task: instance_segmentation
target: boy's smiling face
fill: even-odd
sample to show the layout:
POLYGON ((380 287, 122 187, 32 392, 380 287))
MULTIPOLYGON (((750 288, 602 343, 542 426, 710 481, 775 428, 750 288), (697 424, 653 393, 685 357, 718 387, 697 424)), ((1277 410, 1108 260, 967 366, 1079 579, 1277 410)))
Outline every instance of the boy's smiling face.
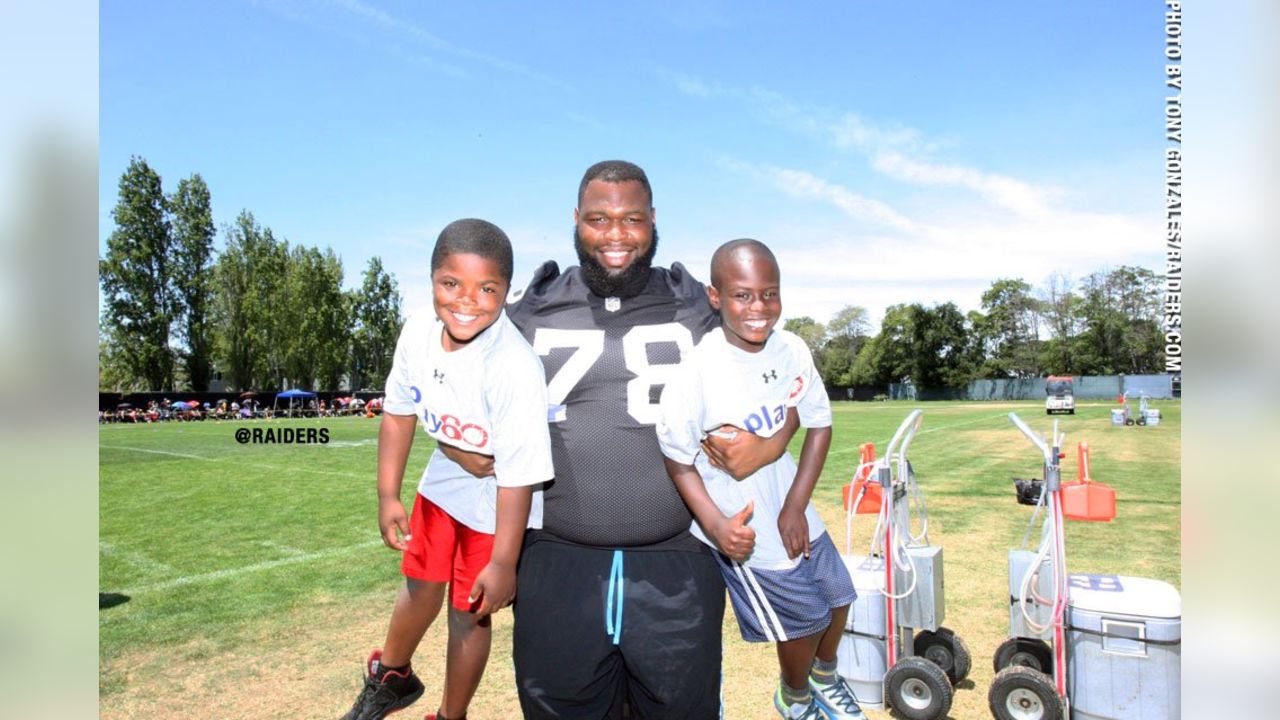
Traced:
POLYGON ((433 305, 446 330, 440 342, 446 351, 453 351, 463 347, 497 320, 502 310, 509 288, 509 282, 504 278, 498 263, 492 259, 469 253, 454 253, 444 258, 440 265, 432 274, 433 305))
POLYGON ((781 313, 779 268, 770 257, 741 247, 722 260, 717 268, 715 283, 707 288, 710 305, 719 311, 726 340, 732 345, 748 352, 757 352, 762 349, 781 313))

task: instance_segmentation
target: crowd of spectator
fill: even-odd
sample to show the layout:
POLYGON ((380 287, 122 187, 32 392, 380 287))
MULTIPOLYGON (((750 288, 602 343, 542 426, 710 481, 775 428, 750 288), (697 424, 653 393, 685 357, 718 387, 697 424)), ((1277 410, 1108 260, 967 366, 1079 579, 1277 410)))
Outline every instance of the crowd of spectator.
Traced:
POLYGON ((99 409, 98 423, 146 423, 172 421, 236 420, 267 419, 275 417, 338 417, 362 415, 372 417, 381 413, 382 397, 366 401, 357 397, 336 397, 331 401, 312 398, 303 403, 293 403, 285 407, 267 405, 252 397, 229 400, 225 399, 214 402, 151 400, 142 408, 127 402, 119 403, 115 409, 99 409))

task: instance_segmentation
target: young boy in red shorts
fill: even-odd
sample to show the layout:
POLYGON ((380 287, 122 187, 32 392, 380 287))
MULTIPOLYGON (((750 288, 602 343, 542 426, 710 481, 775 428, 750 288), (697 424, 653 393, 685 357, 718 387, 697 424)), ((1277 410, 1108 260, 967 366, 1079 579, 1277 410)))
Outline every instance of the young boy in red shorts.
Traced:
POLYGON ((540 360, 503 312, 512 274, 512 248, 505 233, 484 220, 466 219, 449 224, 440 234, 431 258, 434 316, 410 318, 402 330, 388 380, 378 443, 379 525, 385 544, 404 553, 401 569, 407 578, 394 607, 383 648, 370 655, 364 687, 344 720, 376 720, 413 704, 425 690, 409 664, 415 649, 440 610, 449 587, 448 642, 444 685, 438 712, 427 718, 458 720, 464 718, 487 662, 491 640, 490 614, 511 603, 515 593, 516 563, 526 527, 541 527, 541 483, 553 478, 544 376, 540 360), (492 474, 479 479, 435 449, 421 480, 411 518, 407 518, 399 495, 407 458, 419 423, 438 443, 492 458, 492 474))

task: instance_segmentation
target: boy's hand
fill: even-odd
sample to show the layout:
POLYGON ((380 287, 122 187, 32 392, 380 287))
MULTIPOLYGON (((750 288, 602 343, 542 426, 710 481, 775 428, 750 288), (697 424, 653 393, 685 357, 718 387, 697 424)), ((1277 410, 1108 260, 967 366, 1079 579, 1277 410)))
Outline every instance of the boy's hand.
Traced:
POLYGON ((728 473, 737 480, 743 480, 762 467, 778 459, 773 454, 765 439, 745 430, 729 425, 724 425, 709 434, 702 440, 701 446, 711 465, 728 473))
POLYGON ((779 531, 789 558, 793 559, 802 554, 806 559, 810 556, 809 535, 809 530, 804 510, 795 510, 788 507, 784 504, 777 521, 779 531))
POLYGON ((514 567, 503 563, 491 561, 477 576, 470 593, 469 601, 473 603, 478 599, 482 601, 474 613, 479 616, 489 615, 510 604, 514 600, 516 585, 516 575, 514 567))
POLYGON ((408 519, 402 504, 397 498, 386 498, 379 501, 379 526, 384 543, 390 548, 401 551, 406 550, 408 546, 407 542, 410 538, 408 519))
POLYGON ((464 450, 448 444, 437 441, 437 446, 444 455, 459 465, 466 471, 476 477, 481 478, 489 477, 494 475, 494 458, 488 455, 464 450))
POLYGON ((747 523, 754 511, 754 502, 750 501, 741 511, 731 517, 725 517, 710 530, 714 540, 722 552, 734 560, 742 562, 750 555, 754 548, 755 532, 747 523))

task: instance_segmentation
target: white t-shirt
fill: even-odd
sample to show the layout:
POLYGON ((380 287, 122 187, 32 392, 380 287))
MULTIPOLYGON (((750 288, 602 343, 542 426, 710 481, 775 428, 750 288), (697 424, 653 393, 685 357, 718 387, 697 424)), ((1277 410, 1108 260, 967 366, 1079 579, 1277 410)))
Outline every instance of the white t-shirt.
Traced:
MULTIPOLYGON (((832 420, 829 399, 806 344, 793 333, 775 329, 759 352, 750 353, 729 345, 719 327, 706 335, 687 357, 664 388, 660 404, 661 418, 656 427, 662 453, 674 461, 695 466, 715 503, 727 517, 740 512, 751 500, 756 504, 749 524, 756 532, 755 548, 745 565, 766 569, 786 569, 796 566, 802 558, 788 559, 776 522, 798 469, 789 453, 740 482, 709 464, 699 445, 707 432, 727 423, 768 438, 784 425, 787 408, 796 406, 802 428, 830 427, 832 420)), ((811 502, 805 509, 811 541, 826 531, 811 502)), ((690 531, 709 545, 716 547, 695 521, 690 531)))
MULTIPOLYGON (((495 322, 464 347, 449 353, 440 344, 444 326, 432 313, 408 319, 398 340, 393 366, 386 383, 384 413, 417 416, 428 435, 440 442, 494 457, 495 477, 476 478, 435 448, 419 484, 418 492, 469 528, 492 534, 496 529, 496 486, 513 487, 538 485, 554 477, 547 420, 547 404, 543 368, 537 356, 503 312, 495 322)), ((542 527, 542 488, 536 487, 529 517, 529 527, 542 527)))

